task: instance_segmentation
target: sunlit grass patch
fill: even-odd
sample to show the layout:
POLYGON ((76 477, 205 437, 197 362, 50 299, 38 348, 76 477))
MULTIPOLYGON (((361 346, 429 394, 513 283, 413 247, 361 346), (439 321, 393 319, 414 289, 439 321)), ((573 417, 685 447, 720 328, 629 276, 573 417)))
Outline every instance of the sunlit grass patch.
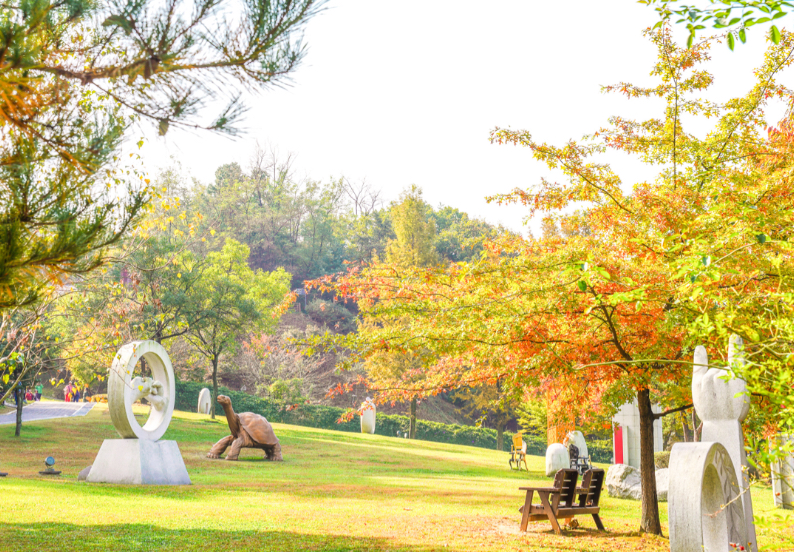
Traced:
MULTIPOLYGON (((24 424, 22 438, 14 439, 12 426, 0 426, 0 464, 12 477, 0 482, 4 504, 0 527, 0 543, 14 542, 13 550, 131 550, 286 550, 393 550, 416 551, 445 550, 532 550, 557 551, 668 550, 667 539, 638 534, 640 502, 603 498, 602 517, 609 532, 598 533, 591 518, 580 518, 581 528, 556 537, 547 523, 531 523, 527 534, 519 533, 520 485, 550 483, 543 474, 544 458, 528 456, 530 473, 508 470, 507 453, 462 446, 273 424, 285 454, 283 463, 264 462, 262 450, 244 449, 237 463, 204 458, 211 445, 229 432, 224 418, 177 412, 165 438, 177 440, 194 485, 183 487, 135 487, 77 483, 77 473, 92 462, 104 438, 117 438, 105 404, 97 404, 88 416, 24 424), (53 455, 64 476, 54 480, 37 476, 45 456, 53 455)), ((759 488, 753 492, 757 511, 771 506, 771 491, 759 488)), ((666 534, 666 504, 660 504, 666 534)), ((136 414, 146 414, 149 409, 136 407, 136 414)))

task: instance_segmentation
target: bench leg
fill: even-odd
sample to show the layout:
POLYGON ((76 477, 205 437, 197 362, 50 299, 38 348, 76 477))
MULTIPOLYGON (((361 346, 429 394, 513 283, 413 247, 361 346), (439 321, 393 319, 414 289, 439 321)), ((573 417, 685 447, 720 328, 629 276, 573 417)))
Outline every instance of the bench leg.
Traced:
POLYGON ((598 514, 592 514, 592 516, 598 529, 601 531, 606 531, 606 530, 598 514))
POLYGON ((520 531, 526 532, 528 523, 529 513, 530 515, 531 506, 533 495, 533 491, 527 491, 524 505, 522 509, 522 518, 520 526, 520 531))
POLYGON ((561 535, 561 530, 554 511, 552 509, 549 501, 549 497, 548 493, 539 492, 540 498, 544 508, 544 512, 547 513, 550 522, 554 531, 557 535, 561 535))

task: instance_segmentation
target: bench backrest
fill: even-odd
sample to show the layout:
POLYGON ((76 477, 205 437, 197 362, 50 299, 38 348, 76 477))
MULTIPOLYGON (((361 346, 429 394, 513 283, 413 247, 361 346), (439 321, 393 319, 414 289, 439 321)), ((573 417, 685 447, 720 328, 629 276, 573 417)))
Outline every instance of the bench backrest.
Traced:
POLYGON ((600 497, 603 484, 605 477, 605 473, 603 469, 588 469, 585 473, 583 477, 582 487, 587 490, 587 494, 580 495, 579 502, 579 506, 599 506, 600 497))
POLYGON ((569 507, 573 506, 574 501, 576 494, 576 488, 578 480, 578 471, 574 469, 560 469, 555 476, 554 485, 554 488, 562 489, 559 495, 559 506, 564 507, 569 507))

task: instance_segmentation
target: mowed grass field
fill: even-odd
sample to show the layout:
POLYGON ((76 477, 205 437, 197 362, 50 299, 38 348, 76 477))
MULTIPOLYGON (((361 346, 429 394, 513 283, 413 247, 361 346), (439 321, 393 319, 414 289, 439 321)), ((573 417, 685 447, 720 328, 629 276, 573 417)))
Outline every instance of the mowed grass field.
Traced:
MULTIPOLYGON (((599 533, 590 517, 580 519, 581 527, 555 536, 547 523, 531 523, 527 533, 518 532, 523 497, 519 485, 548 485, 541 457, 529 457, 530 473, 509 471, 506 453, 469 447, 273 424, 284 453, 284 463, 264 462, 260 450, 244 449, 238 463, 204 458, 212 444, 228 433, 225 417, 213 421, 207 416, 177 412, 165 437, 178 442, 193 484, 181 487, 121 486, 77 482, 78 471, 91 464, 104 438, 117 438, 105 405, 98 405, 85 417, 32 422, 24 426, 21 439, 13 438, 13 426, 0 426, 0 469, 11 474, 0 481, 0 549, 17 551, 148 550, 298 551, 307 550, 348 551, 393 550, 414 551, 531 550, 556 551, 669 550, 668 539, 638 534, 640 502, 608 498, 604 492, 601 516, 608 531, 599 533), (47 455, 53 455, 63 475, 56 479, 37 475, 47 455)), ((753 497, 757 513, 773 508, 769 488, 755 488, 753 497)), ((665 535, 668 505, 660 504, 665 535)), ((760 543, 772 541, 761 532, 760 543)))

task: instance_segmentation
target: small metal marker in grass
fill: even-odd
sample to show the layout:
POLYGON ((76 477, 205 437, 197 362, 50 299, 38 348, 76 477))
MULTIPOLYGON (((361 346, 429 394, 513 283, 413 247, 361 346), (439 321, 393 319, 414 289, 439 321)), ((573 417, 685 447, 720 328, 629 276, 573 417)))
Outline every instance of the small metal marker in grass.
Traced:
POLYGON ((56 476, 61 474, 63 472, 54 470, 55 459, 51 456, 48 456, 45 460, 46 469, 42 471, 38 471, 40 475, 51 476, 56 476))

